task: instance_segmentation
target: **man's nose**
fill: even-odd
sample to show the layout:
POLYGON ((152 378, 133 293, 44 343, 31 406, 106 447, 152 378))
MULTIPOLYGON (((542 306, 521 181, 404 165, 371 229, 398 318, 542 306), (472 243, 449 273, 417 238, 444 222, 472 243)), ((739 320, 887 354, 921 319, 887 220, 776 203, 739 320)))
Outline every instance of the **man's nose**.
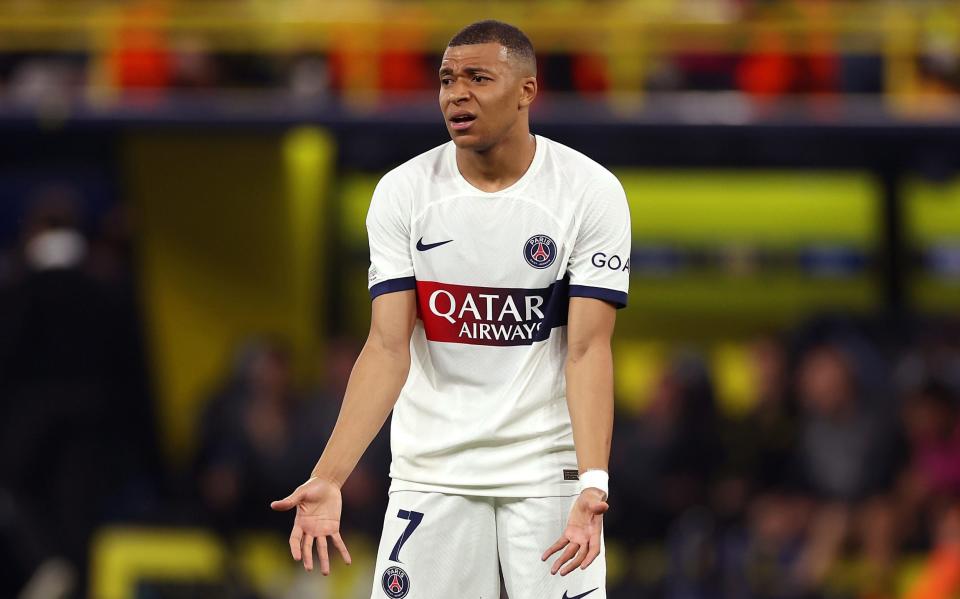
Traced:
POLYGON ((449 94, 450 101, 456 104, 461 103, 469 98, 469 93, 465 84, 458 81, 452 84, 449 88, 449 94))

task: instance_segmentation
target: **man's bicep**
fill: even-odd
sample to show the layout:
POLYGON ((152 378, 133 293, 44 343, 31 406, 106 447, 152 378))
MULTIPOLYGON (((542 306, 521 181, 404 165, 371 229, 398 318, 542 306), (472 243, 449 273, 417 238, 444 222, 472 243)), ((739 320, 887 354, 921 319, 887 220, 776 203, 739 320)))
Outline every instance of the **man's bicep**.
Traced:
POLYGON ((609 345, 613 333, 616 317, 616 306, 604 300, 587 297, 571 297, 568 310, 568 350, 570 357, 576 358, 584 353, 588 349, 595 344, 609 345))
POLYGON ((369 340, 390 351, 407 351, 416 319, 416 292, 412 290, 403 290, 394 292, 384 293, 375 297, 372 302, 371 321, 369 340))

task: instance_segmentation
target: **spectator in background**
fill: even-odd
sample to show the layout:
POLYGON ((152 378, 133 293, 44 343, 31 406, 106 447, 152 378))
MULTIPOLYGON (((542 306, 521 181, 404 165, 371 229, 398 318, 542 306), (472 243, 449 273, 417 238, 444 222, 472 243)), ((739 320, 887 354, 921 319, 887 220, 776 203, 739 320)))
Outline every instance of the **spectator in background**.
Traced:
POLYGON ((276 340, 258 340, 248 344, 241 349, 228 379, 207 404, 201 422, 201 437, 196 480, 201 503, 215 525, 224 530, 240 527, 259 527, 271 525, 262 507, 280 489, 287 488, 291 480, 297 480, 303 464, 310 461, 316 448, 306 431, 312 418, 301 413, 301 403, 293 391, 290 357, 285 344, 276 340))
POLYGON ((126 204, 116 204, 100 216, 95 237, 90 240, 89 244, 86 270, 96 278, 108 284, 123 288, 125 292, 132 293, 135 286, 133 245, 134 225, 130 207, 126 204))
POLYGON ((809 512, 807 504, 802 498, 780 492, 769 492, 760 496, 750 503, 744 527, 740 529, 731 527, 725 535, 719 548, 719 557, 723 578, 722 587, 729 597, 756 599, 790 599, 806 597, 807 589, 805 582, 797 577, 797 572, 805 542, 804 534, 809 512))
POLYGON ((809 0, 796 3, 756 3, 751 7, 752 19, 756 26, 749 33, 748 49, 736 66, 735 75, 738 89, 758 100, 770 100, 793 94, 820 94, 836 92, 839 88, 840 64, 837 49, 836 32, 826 25, 836 20, 831 2, 827 0, 809 0), (794 22, 804 22, 804 27, 797 32, 768 24, 771 15, 794 22))
POLYGON ((173 81, 173 56, 164 26, 168 18, 167 11, 158 4, 147 1, 139 1, 123 8, 123 24, 118 28, 107 55, 112 83, 120 90, 133 90, 157 92, 168 88, 173 81))
POLYGON ((922 518, 931 511, 942 509, 944 504, 949 504, 952 498, 960 497, 960 421, 956 399, 949 388, 938 383, 928 383, 910 393, 904 403, 903 420, 909 446, 909 461, 900 478, 899 490, 902 512, 901 516, 916 545, 926 545, 921 532, 928 527, 922 518))
POLYGON ((861 394, 852 359, 839 345, 828 342, 810 348, 801 358, 797 376, 797 390, 802 411, 796 459, 804 487, 813 499, 822 502, 813 514, 804 555, 799 566, 799 576, 813 588, 821 585, 849 537, 858 532, 862 547, 871 551, 868 558, 881 576, 888 575, 895 548, 892 522, 892 505, 885 495, 891 484, 897 461, 898 438, 887 414, 880 409, 884 403, 861 394), (851 511, 855 505, 861 508, 856 512, 851 511))
POLYGON ((869 404, 870 398, 861 396, 851 358, 838 345, 824 344, 810 349, 802 356, 797 376, 797 388, 801 408, 799 444, 797 458, 801 476, 807 490, 816 498, 828 501, 855 501, 882 490, 890 478, 891 456, 888 452, 893 435, 887 415, 877 412, 878 401, 869 404))
POLYGON ((796 495, 793 453, 797 439, 797 412, 789 377, 787 348, 779 337, 770 335, 757 337, 749 345, 751 381, 757 397, 745 416, 726 418, 721 427, 724 448, 721 475, 712 490, 713 510, 724 526, 718 548, 724 588, 734 597, 767 598, 800 597, 805 590, 794 574, 803 546, 803 535, 808 509, 805 501, 796 495))
POLYGON ((156 414, 146 350, 147 344, 140 314, 140 300, 134 249, 135 223, 128 203, 120 202, 109 207, 96 221, 94 231, 88 242, 84 270, 103 287, 113 302, 112 318, 119 337, 127 347, 117 367, 123 374, 122 384, 124 389, 122 401, 109 411, 110 428, 117 437, 117 445, 124 447, 121 458, 126 485, 118 491, 123 494, 122 501, 112 502, 107 516, 111 519, 138 519, 150 516, 165 491, 166 475, 160 456, 156 414))
POLYGON ((86 58, 82 56, 62 54, 60 55, 40 55, 23 57, 12 69, 8 85, 7 96, 15 107, 35 110, 47 114, 63 115, 72 102, 81 95, 85 82, 84 71, 86 58))
POLYGON ((221 84, 218 65, 207 43, 201 36, 181 36, 171 43, 171 86, 179 89, 202 90, 214 89, 221 84))
POLYGON ((310 52, 306 52, 291 58, 288 70, 288 90, 292 99, 296 102, 306 107, 315 107, 322 106, 330 100, 330 73, 326 58, 322 55, 310 52))
POLYGON ((619 502, 632 508, 620 512, 616 528, 623 530, 625 536, 638 543, 664 538, 668 527, 674 518, 693 506, 702 505, 706 498, 706 490, 717 459, 716 412, 711 384, 702 361, 693 356, 684 356, 673 361, 660 378, 649 405, 637 420, 625 421, 621 419, 612 450, 611 469, 617 473, 610 481, 618 486, 610 494, 620 497, 619 502))
POLYGON ((396 18, 407 18, 403 27, 386 27, 382 31, 370 29, 359 30, 355 27, 347 26, 334 29, 331 34, 332 43, 328 58, 330 88, 347 97, 359 95, 370 97, 385 91, 394 103, 403 96, 436 89, 436 65, 428 60, 422 49, 427 32, 416 22, 425 16, 422 7, 411 5, 397 7, 408 14, 397 14, 396 18))
POLYGON ((413 49, 427 47, 426 32, 417 25, 409 24, 405 27, 385 28, 381 36, 380 43, 382 48, 378 56, 379 90, 395 95, 433 89, 437 84, 433 76, 432 65, 428 65, 425 53, 413 49))
POLYGON ((124 319, 129 312, 117 296, 84 270, 88 244, 80 229, 80 203, 77 191, 67 187, 50 187, 32 201, 23 232, 23 273, 12 285, 0 291, 0 489, 5 496, 0 532, 3 569, 13 589, 28 577, 52 597, 67 596, 84 588, 88 539, 95 526, 106 516, 108 499, 124 485, 139 448, 126 432, 141 430, 141 423, 129 420, 128 406, 137 402, 144 386, 136 377, 145 371, 130 362, 142 354, 124 319))
MULTIPOLYGON (((254 341, 242 348, 229 379, 207 404, 201 423, 201 444, 196 466, 199 497, 206 512, 216 526, 226 531, 248 528, 274 528, 286 534, 287 522, 263 507, 276 495, 302 483, 303 472, 311 470, 317 454, 321 452, 335 424, 343 391, 358 350, 351 344, 339 341, 330 344, 324 356, 324 384, 320 390, 306 397, 296 392, 293 384, 290 355, 284 343, 275 339, 254 341)), ((387 479, 369 471, 369 460, 364 460, 343 488, 344 501, 351 503, 352 520, 345 521, 345 528, 358 528, 373 534, 378 533, 387 486, 375 482, 387 479)), ((383 469, 389 461, 383 456, 383 469)))
POLYGON ((744 416, 724 418, 720 427, 724 449, 720 477, 713 490, 713 503, 719 516, 735 520, 743 515, 749 498, 759 493, 782 492, 791 486, 793 473, 792 453, 797 438, 796 421, 796 410, 788 385, 787 352, 782 341, 775 336, 764 336, 751 341, 749 348, 751 379, 757 394, 749 412, 744 416))

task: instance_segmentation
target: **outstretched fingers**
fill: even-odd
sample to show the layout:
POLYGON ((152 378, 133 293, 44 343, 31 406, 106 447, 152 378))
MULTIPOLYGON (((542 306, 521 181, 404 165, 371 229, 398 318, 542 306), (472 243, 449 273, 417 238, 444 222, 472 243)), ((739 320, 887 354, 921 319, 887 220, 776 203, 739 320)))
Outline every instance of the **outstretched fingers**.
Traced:
POLYGON ((308 534, 303 537, 303 549, 302 547, 303 564, 306 571, 311 571, 313 568, 313 547, 314 537, 308 534))
POLYGON ((330 565, 326 535, 317 538, 317 548, 320 561, 320 571, 325 577, 330 573, 330 565))
POLYGON ((559 572, 561 576, 564 576, 576 569, 581 565, 588 551, 588 545, 581 545, 577 551, 572 560, 567 563, 559 572))
POLYGON ((552 555, 564 548, 569 542, 569 541, 565 536, 561 536, 556 542, 547 549, 541 557, 541 561, 545 561, 552 555))
MULTIPOLYGON (((327 576, 330 572, 330 561, 326 535, 317 537, 307 534, 301 528, 294 528, 289 538, 289 543, 291 554, 295 560, 302 561, 305 570, 311 571, 314 565, 313 558, 313 546, 315 540, 319 559, 320 572, 327 576)), ((352 564, 352 559, 348 550, 339 533, 329 534, 331 541, 347 565, 352 564)))
POLYGON ((553 575, 560 571, 562 565, 567 562, 575 556, 580 548, 579 544, 571 542, 569 543, 564 551, 554 563, 551 569, 551 574, 553 575))
POLYGON ((352 559, 346 546, 339 533, 335 533, 331 535, 331 539, 334 546, 339 552, 345 564, 349 565, 352 563, 352 559))
POLYGON ((589 550, 587 553, 585 558, 580 566, 583 571, 590 566, 590 565, 600 553, 600 546, 599 535, 595 538, 591 538, 589 550))
POLYGON ((289 544, 292 556, 295 560, 300 561, 302 555, 301 548, 303 533, 301 529, 294 527, 289 538, 289 544))

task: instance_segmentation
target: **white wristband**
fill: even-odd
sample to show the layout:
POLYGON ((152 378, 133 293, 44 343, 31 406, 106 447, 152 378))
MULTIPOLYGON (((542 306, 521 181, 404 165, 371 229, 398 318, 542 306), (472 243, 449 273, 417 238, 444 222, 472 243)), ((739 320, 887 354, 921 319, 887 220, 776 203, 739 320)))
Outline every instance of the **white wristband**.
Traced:
POLYGON ((602 491, 605 499, 608 497, 608 490, 609 474, 605 471, 597 469, 592 469, 586 471, 579 475, 580 487, 581 493, 584 489, 591 488, 596 488, 602 491))

